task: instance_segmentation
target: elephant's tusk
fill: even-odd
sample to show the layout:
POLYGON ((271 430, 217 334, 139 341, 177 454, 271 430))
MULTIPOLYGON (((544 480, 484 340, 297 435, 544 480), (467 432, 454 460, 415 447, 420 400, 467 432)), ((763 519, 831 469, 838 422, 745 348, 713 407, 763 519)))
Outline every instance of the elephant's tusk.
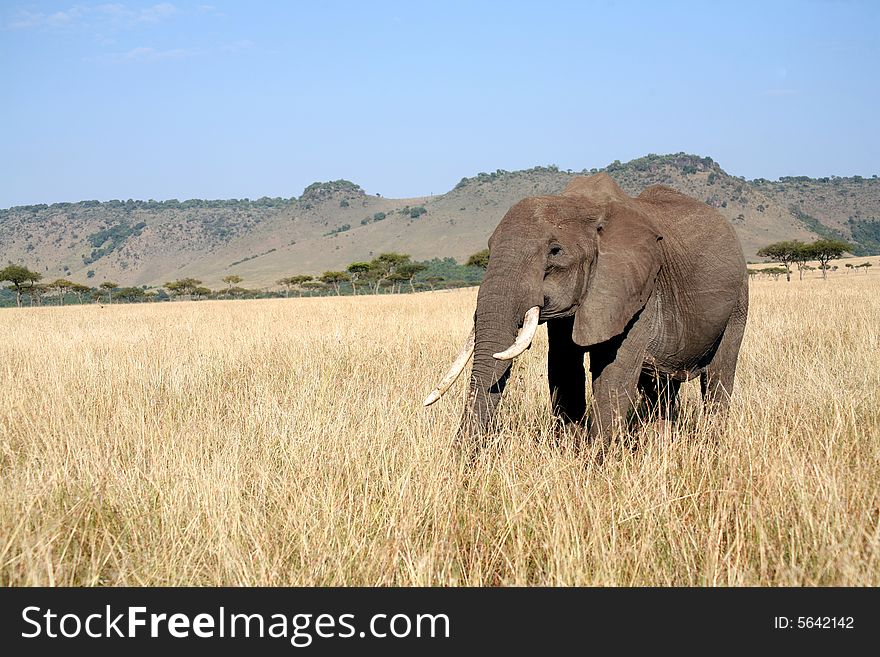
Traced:
POLYGON ((534 306, 525 313, 523 325, 517 336, 514 344, 505 351, 493 354, 493 357, 499 360, 512 360, 524 352, 530 345, 535 335, 539 320, 540 310, 540 306, 534 306))
POLYGON ((475 331, 472 329, 464 345, 451 366, 438 385, 427 397, 424 401, 424 406, 427 407, 439 400, 442 395, 449 389, 464 369, 474 350, 475 340, 475 331))

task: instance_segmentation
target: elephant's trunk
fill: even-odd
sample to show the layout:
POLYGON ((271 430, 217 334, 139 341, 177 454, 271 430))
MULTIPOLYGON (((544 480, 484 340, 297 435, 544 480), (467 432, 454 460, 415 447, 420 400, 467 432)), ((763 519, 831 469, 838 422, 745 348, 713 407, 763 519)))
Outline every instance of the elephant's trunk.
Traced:
POLYGON ((514 343, 527 311, 532 307, 543 305, 543 297, 540 293, 540 287, 525 281, 522 275, 523 260, 513 252, 506 259, 503 252, 494 253, 479 291, 475 316, 475 339, 469 396, 460 425, 460 435, 464 440, 478 441, 484 436, 503 392, 510 372, 511 361, 498 359, 494 355, 508 350, 514 343))

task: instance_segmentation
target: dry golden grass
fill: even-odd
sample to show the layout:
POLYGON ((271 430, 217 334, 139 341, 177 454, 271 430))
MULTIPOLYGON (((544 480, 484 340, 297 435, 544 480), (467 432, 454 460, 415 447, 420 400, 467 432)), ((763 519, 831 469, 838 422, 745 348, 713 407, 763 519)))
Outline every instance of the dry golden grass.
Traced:
POLYGON ((7 585, 498 585, 880 585, 880 335, 879 278, 853 275, 799 282, 753 281, 752 308, 731 412, 722 434, 713 436, 701 423, 696 381, 686 386, 684 421, 672 436, 645 429, 635 452, 618 441, 602 466, 551 440, 545 372, 546 333, 517 363, 501 410, 499 439, 468 472, 450 445, 462 404, 463 380, 439 404, 425 411, 420 402, 461 345, 474 307, 474 291, 397 296, 0 310, 0 584, 7 585))

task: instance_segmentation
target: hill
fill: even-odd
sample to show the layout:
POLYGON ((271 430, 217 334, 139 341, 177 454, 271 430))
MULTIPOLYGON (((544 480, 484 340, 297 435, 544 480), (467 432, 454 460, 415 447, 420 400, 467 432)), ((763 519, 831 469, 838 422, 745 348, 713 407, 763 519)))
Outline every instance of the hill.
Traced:
POLYGON ((880 181, 876 178, 790 178, 748 180, 728 174, 711 158, 680 153, 672 155, 650 155, 625 163, 615 162, 600 170, 562 171, 553 166, 517 171, 498 170, 464 179, 445 195, 391 200, 366 193, 360 186, 345 180, 313 183, 298 197, 249 200, 88 201, 14 207, 0 211, 0 262, 19 262, 42 273, 45 279, 64 277, 90 285, 108 279, 123 285, 159 285, 170 279, 193 276, 216 288, 224 275, 239 274, 247 287, 270 286, 281 276, 341 268, 353 261, 368 260, 384 251, 406 252, 416 259, 451 256, 460 260, 485 247, 487 238, 507 209, 524 196, 559 193, 573 176, 605 171, 633 196, 649 185, 663 183, 710 204, 731 220, 750 260, 763 245, 783 239, 811 239, 832 234, 855 243, 857 255, 880 252, 880 181))

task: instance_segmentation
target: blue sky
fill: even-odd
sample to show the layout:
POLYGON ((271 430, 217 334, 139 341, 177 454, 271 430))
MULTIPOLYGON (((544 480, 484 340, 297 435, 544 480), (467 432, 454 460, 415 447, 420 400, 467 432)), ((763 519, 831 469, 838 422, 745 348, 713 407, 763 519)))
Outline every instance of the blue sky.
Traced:
POLYGON ((548 164, 580 170, 647 154, 686 151, 715 158, 728 172, 749 178, 794 175, 871 175, 880 172, 880 77, 880 2, 785 2, 395 2, 21 2, 4 0, 0 7, 0 206, 88 199, 249 198, 298 195, 312 181, 345 178, 390 198, 448 192, 461 177, 501 168, 510 170, 548 164))

